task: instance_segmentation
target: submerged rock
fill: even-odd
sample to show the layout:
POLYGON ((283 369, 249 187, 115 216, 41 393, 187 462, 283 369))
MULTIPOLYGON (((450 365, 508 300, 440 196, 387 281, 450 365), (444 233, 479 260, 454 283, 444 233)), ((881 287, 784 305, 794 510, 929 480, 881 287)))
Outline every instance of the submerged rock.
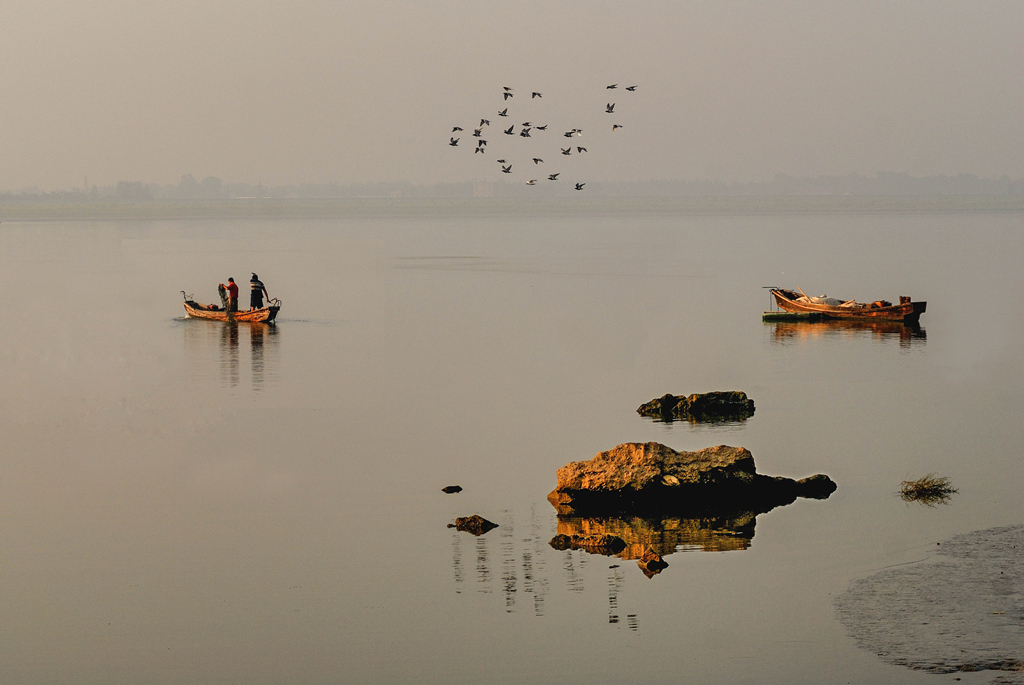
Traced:
POLYGON ((620 537, 607 534, 558 534, 548 543, 551 547, 558 550, 577 549, 586 551, 595 554, 600 554, 608 556, 616 555, 626 548, 626 543, 620 537))
POLYGON ((460 531, 468 532, 477 536, 482 535, 499 526, 498 525, 478 515, 472 515, 474 516, 456 518, 455 522, 448 525, 449 529, 453 527, 460 531))
POLYGON ((651 578, 669 566, 668 563, 663 560, 661 555, 649 549, 641 557, 638 561, 638 566, 647 577, 651 578))
POLYGON ((692 394, 688 396, 667 394, 642 405, 636 410, 639 414, 668 422, 684 419, 693 422, 712 422, 726 420, 744 420, 754 414, 755 408, 753 400, 749 399, 745 393, 740 391, 715 391, 701 394, 692 394))
POLYGON ((853 582, 835 601, 838 616, 858 646, 889 663, 934 673, 951 673, 989 671, 994 678, 991 683, 1024 683, 1024 640, 1020 631, 1024 615, 1024 525, 983 530, 959 535, 936 546, 933 559, 889 568, 853 582))
POLYGON ((458 485, 450 485, 442 488, 442 492, 449 494, 457 493, 462 491, 464 489, 458 485))
POLYGON ((717 508, 725 510, 743 508, 759 512, 794 501, 798 496, 824 498, 836 489, 835 483, 822 474, 798 481, 789 478, 764 476, 756 472, 752 454, 744 448, 721 445, 693 452, 679 452, 659 443, 624 443, 585 462, 571 462, 557 471, 557 488, 547 496, 560 515, 568 516, 649 510, 701 510, 712 515, 717 508))

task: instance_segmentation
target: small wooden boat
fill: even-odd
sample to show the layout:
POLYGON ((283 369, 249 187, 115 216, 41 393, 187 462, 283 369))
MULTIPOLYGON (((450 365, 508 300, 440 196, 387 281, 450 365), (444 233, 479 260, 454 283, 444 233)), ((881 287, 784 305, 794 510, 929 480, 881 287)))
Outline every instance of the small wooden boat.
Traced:
POLYGON ((818 313, 825 319, 857 320, 868 321, 892 321, 910 324, 918 322, 920 315, 926 311, 926 302, 912 302, 910 297, 900 296, 900 304, 894 305, 886 301, 878 301, 870 303, 863 303, 820 297, 807 297, 804 293, 781 288, 771 288, 770 291, 780 309, 793 313, 818 313))
POLYGON ((281 301, 276 298, 269 300, 268 306, 254 310, 247 310, 231 312, 216 305, 207 305, 196 302, 186 296, 184 303, 185 310, 189 317, 221 321, 269 323, 274 321, 281 307, 281 301))

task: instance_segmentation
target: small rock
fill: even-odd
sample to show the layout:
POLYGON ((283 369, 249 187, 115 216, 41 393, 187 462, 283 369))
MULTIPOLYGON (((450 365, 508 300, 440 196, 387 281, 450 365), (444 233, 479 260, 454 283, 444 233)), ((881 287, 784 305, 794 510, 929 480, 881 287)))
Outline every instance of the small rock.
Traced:
POLYGON ((457 493, 462 491, 464 489, 458 485, 450 485, 442 488, 442 492, 449 494, 457 493))
POLYGON ((801 497, 816 499, 827 499, 837 488, 837 484, 826 475, 822 474, 816 474, 796 481, 799 488, 798 492, 801 497))
POLYGON ((662 559, 661 555, 653 551, 653 549, 648 549, 641 557, 638 561, 638 565, 647 577, 650 578, 659 573, 670 565, 662 559))
POLYGON ((456 518, 455 523, 447 525, 450 528, 455 528, 460 531, 468 532, 477 536, 482 535, 499 526, 498 525, 478 515, 456 518))

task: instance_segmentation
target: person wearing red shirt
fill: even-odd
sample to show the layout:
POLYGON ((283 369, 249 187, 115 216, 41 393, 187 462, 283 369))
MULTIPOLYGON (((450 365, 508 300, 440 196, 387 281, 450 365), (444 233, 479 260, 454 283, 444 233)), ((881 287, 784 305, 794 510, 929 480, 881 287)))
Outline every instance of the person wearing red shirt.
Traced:
POLYGON ((238 287, 235 283, 233 278, 229 277, 227 284, 220 284, 220 287, 224 287, 228 291, 229 301, 228 310, 234 312, 238 311, 238 287))

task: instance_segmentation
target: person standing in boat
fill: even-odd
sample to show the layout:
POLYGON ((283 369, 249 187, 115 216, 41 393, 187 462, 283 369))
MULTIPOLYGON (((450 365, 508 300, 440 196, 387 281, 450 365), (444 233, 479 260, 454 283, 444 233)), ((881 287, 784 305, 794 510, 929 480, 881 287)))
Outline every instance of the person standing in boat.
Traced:
POLYGON ((251 288, 250 303, 250 309, 254 310, 263 308, 263 297, 266 296, 268 300, 270 299, 263 282, 259 280, 257 274, 253 273, 249 284, 251 288))
POLYGON ((227 285, 221 283, 219 287, 227 289, 229 299, 228 304, 228 310, 234 312, 238 312, 238 287, 234 281, 233 277, 229 277, 227 285))

